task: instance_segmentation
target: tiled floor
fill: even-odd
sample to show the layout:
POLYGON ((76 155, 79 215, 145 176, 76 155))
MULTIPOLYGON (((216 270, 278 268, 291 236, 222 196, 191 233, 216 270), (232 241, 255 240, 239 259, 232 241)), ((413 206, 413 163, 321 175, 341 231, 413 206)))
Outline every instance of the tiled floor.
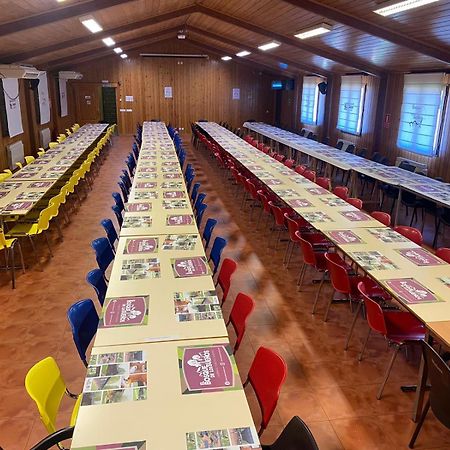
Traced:
MULTIPOLYGON (((331 293, 329 286, 324 291, 318 313, 313 317, 310 312, 316 286, 311 284, 312 273, 308 278, 303 291, 298 293, 295 284, 298 271, 299 254, 295 255, 289 271, 282 267, 284 242, 278 251, 267 247, 267 235, 250 223, 248 211, 243 211, 233 192, 224 186, 211 160, 202 154, 195 156, 189 151, 189 161, 194 163, 202 191, 207 192, 208 215, 220 219, 215 232, 230 241, 223 255, 237 259, 239 267, 226 308, 227 312, 236 294, 241 291, 253 296, 257 304, 237 359, 241 375, 245 376, 257 348, 263 344, 279 352, 287 361, 289 372, 277 409, 262 442, 271 442, 293 415, 299 415, 308 423, 322 450, 345 450, 405 449, 414 426, 410 419, 414 394, 402 394, 399 388, 401 384, 416 382, 417 355, 413 355, 408 362, 402 354, 396 363, 382 400, 376 400, 375 395, 390 354, 383 340, 374 336, 371 340, 365 359, 360 364, 355 357, 367 329, 362 320, 358 324, 349 351, 345 352, 343 346, 351 315, 347 304, 333 306, 328 323, 322 321, 324 302, 331 293)), ((2 307, 0 318, 0 372, 4 381, 0 387, 0 446, 7 450, 29 448, 46 434, 33 402, 27 397, 23 384, 26 372, 33 363, 49 354, 55 357, 70 388, 78 392, 82 385, 84 370, 74 347, 65 315, 67 308, 76 300, 92 296, 93 292, 84 280, 85 274, 96 265, 89 242, 103 233, 98 221, 105 217, 111 217, 111 195, 131 144, 131 138, 123 137, 115 139, 115 145, 95 182, 93 190, 64 229, 64 242, 58 241, 56 233, 51 234, 55 257, 50 260, 44 244, 40 246, 44 271, 32 265, 25 275, 19 275, 17 290, 11 291, 7 275, 0 274, 0 296, 2 307)), ((450 449, 450 433, 430 415, 417 442, 417 449, 450 449)), ((60 421, 61 426, 68 424, 71 401, 64 403, 60 421)), ((248 398, 257 424, 259 415, 256 398, 249 389, 248 398)))

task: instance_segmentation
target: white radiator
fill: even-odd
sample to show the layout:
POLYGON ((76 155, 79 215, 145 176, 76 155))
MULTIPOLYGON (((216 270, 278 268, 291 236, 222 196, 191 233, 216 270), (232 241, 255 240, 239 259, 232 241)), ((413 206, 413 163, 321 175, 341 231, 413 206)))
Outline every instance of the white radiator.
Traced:
POLYGON ((397 157, 395 163, 396 166, 399 166, 401 162, 406 162, 411 165, 415 166, 415 172, 420 172, 426 175, 427 173, 427 168, 428 170, 427 164, 422 163, 402 157, 397 157))
POLYGON ((11 144, 7 146, 7 151, 9 167, 12 170, 16 168, 16 162, 20 162, 23 163, 24 161, 24 146, 21 140, 11 144))
POLYGON ((51 132, 49 128, 45 128, 40 131, 40 135, 41 147, 45 149, 48 148, 48 145, 51 140, 51 132))

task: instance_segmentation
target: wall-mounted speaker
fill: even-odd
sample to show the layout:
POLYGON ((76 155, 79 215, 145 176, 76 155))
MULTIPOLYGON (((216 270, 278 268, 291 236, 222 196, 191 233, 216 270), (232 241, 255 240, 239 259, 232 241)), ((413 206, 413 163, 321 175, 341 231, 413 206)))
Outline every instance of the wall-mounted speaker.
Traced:
POLYGON ((320 93, 324 95, 327 93, 328 84, 326 82, 322 82, 318 84, 318 88, 320 93))

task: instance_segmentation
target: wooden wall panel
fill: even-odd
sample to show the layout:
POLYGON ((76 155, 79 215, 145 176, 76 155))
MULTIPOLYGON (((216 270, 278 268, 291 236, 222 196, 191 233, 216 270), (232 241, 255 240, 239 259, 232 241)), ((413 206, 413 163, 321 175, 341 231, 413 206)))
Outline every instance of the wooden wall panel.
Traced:
MULTIPOLYGON (((251 118, 267 122, 273 122, 274 106, 274 94, 271 88, 271 81, 275 78, 231 61, 227 63, 213 59, 143 58, 132 54, 128 60, 122 60, 116 56, 100 60, 93 64, 82 64, 74 68, 84 74, 83 82, 91 82, 98 83, 104 80, 118 83, 118 124, 120 133, 130 134, 134 132, 136 123, 155 118, 170 122, 176 126, 189 129, 191 122, 201 118, 213 121, 226 121, 234 127, 240 127, 245 120, 251 118), (164 98, 164 86, 171 86, 173 90, 173 99, 164 98), (240 100, 232 100, 232 88, 240 88, 240 100), (133 96, 134 102, 125 102, 125 96, 133 96), (121 109, 132 109, 132 112, 120 112, 121 109)), ((176 43, 168 42, 144 50, 148 51, 167 52, 173 53, 179 51, 176 43)), ((198 48, 192 47, 191 52, 199 53, 198 48)), ((182 47, 186 52, 186 44, 182 47)))

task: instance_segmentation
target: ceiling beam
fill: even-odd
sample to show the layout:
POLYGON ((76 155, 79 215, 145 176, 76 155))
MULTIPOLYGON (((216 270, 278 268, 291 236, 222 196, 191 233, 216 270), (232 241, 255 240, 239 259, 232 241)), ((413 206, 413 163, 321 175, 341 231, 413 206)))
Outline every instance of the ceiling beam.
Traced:
POLYGON ((391 42, 448 63, 450 63, 450 53, 448 48, 442 48, 413 38, 406 35, 382 26, 376 24, 368 20, 357 17, 342 10, 324 4, 314 0, 283 0, 286 2, 315 14, 359 30, 363 32, 391 42))
POLYGON ((150 17, 136 22, 132 22, 113 28, 111 28, 95 34, 95 37, 90 33, 77 38, 56 43, 48 46, 35 49, 15 54, 5 55, 0 55, 0 63, 9 63, 25 61, 32 58, 76 46, 92 42, 93 39, 101 40, 103 38, 127 32, 132 31, 183 16, 188 15, 196 11, 196 6, 190 6, 166 13, 150 17))
MULTIPOLYGON (((295 76, 295 73, 288 71, 281 71, 280 69, 255 60, 250 57, 247 57, 248 61, 240 59, 234 59, 235 63, 244 65, 252 68, 258 67, 263 70, 272 75, 279 76, 288 76, 290 77, 295 76)), ((209 45, 205 43, 192 38, 188 36, 188 42, 197 47, 221 57, 227 54, 227 49, 222 49, 215 45, 213 46, 209 45)))
MULTIPOLYGON (((44 68, 52 69, 56 67, 59 67, 77 60, 89 58, 90 59, 115 55, 111 49, 104 46, 77 54, 76 53, 56 60, 50 61, 44 64, 44 68)), ((118 42, 116 46, 120 46, 124 50, 135 47, 151 39, 154 39, 163 36, 165 37, 169 34, 175 34, 178 30, 179 27, 171 27, 157 32, 148 34, 140 37, 118 42)))
POLYGON ((277 62, 284 62, 302 72, 310 73, 328 77, 331 73, 329 71, 319 68, 287 59, 286 58, 277 56, 271 53, 260 50, 256 47, 248 46, 220 35, 192 26, 188 26, 187 29, 192 32, 208 37, 217 41, 222 42, 241 50, 245 50, 259 54, 267 59, 269 59, 277 62))
POLYGON ((10 34, 59 21, 89 14, 95 11, 130 2, 136 0, 91 0, 82 3, 78 3, 63 7, 57 8, 53 8, 49 11, 25 17, 12 21, 0 24, 0 36, 4 36, 10 34))
POLYGON ((383 76, 384 72, 381 68, 371 64, 359 58, 350 56, 346 53, 335 49, 331 51, 325 49, 319 48, 293 37, 286 36, 272 31, 266 28, 260 27, 253 23, 247 22, 236 17, 228 15, 216 10, 198 4, 198 12, 225 22, 251 31, 255 33, 263 35, 280 42, 314 54, 338 63, 351 67, 376 76, 383 76))

